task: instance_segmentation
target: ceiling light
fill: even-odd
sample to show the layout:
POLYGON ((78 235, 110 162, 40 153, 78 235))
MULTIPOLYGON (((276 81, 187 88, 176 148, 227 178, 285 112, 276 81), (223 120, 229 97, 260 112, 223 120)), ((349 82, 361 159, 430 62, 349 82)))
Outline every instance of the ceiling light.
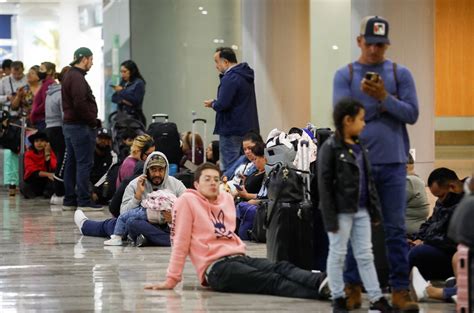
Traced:
POLYGON ((333 50, 337 50, 340 48, 336 45, 333 45, 332 48, 333 50))
POLYGON ((208 13, 208 11, 204 10, 200 12, 204 15, 207 15, 208 13))

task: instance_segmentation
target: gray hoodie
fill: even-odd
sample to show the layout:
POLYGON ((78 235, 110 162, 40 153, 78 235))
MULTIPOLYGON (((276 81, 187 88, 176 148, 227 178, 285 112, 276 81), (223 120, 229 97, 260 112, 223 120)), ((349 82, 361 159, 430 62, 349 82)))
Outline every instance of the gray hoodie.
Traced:
POLYGON ((166 173, 162 183, 158 186, 154 185, 147 179, 145 182, 145 189, 142 195, 142 199, 138 200, 135 197, 135 193, 137 188, 137 184, 139 177, 136 178, 129 183, 125 190, 122 200, 120 211, 121 214, 137 207, 140 205, 141 201, 145 199, 147 195, 153 191, 158 190, 167 190, 175 194, 176 197, 179 197, 186 189, 183 183, 179 180, 169 175, 169 163, 166 157, 163 153, 155 151, 148 156, 144 164, 143 170, 143 174, 146 174, 147 165, 151 157, 155 155, 161 155, 165 159, 167 164, 166 173))
POLYGON ((62 126, 63 124, 63 117, 61 93, 61 84, 54 83, 48 87, 47 94, 45 102, 45 117, 46 127, 48 128, 62 126))

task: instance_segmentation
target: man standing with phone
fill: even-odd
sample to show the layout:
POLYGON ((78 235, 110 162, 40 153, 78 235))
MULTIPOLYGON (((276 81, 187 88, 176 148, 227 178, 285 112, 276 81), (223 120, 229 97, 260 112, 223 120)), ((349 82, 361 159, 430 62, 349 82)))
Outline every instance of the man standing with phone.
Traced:
POLYGON ((238 63, 235 53, 230 47, 222 47, 217 49, 214 55, 215 67, 219 71, 220 83, 218 90, 216 99, 209 99, 204 101, 204 106, 213 109, 216 113, 216 119, 214 131, 219 137, 220 169, 224 172, 238 159, 241 154, 241 147, 243 136, 250 131, 254 131, 259 134, 259 127, 254 80, 254 71, 246 62, 238 63))
MULTIPOLYGON (((410 144, 406 124, 414 124, 417 120, 419 112, 415 84, 409 69, 384 58, 390 42, 388 37, 389 23, 384 18, 376 16, 366 16, 361 23, 360 34, 356 39, 361 52, 358 60, 339 69, 335 75, 333 85, 333 103, 337 103, 341 98, 350 97, 363 103, 366 113, 365 118, 366 126, 360 137, 367 148, 378 193, 381 199, 386 248, 390 270, 389 280, 392 290, 392 304, 394 309, 405 311, 418 311, 418 305, 411 298, 408 292, 409 283, 408 246, 405 236, 406 176, 406 165, 410 144)), ((348 309, 360 307, 361 299, 360 280, 352 253, 349 253, 345 275, 347 301, 348 309)))

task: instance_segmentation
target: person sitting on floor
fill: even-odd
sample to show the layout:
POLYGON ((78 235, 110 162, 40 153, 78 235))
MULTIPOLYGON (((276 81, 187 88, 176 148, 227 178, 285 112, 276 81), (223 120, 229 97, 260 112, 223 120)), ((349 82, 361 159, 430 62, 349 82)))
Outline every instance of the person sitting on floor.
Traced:
POLYGON ((115 226, 114 233, 109 240, 105 241, 103 245, 114 246, 118 246, 122 245, 122 238, 127 232, 127 224, 133 220, 143 220, 153 224, 163 224, 167 221, 171 221, 171 210, 175 201, 177 199, 175 195, 167 190, 158 190, 152 192, 147 195, 146 199, 141 202, 141 205, 122 214, 118 218, 115 226))
POLYGON ((460 180, 454 171, 446 168, 437 168, 429 176, 428 181, 428 185, 431 192, 437 199, 433 212, 430 218, 420 226, 419 231, 413 236, 413 240, 408 240, 411 247, 408 256, 409 263, 411 268, 415 266, 419 269, 422 276, 428 279, 444 279, 453 276, 451 261, 456 249, 456 243, 447 236, 447 232, 449 223, 454 211, 464 195, 463 188, 463 181, 460 180))
POLYGON ((423 222, 425 222, 429 214, 429 205, 425 188, 425 183, 415 172, 414 168, 415 166, 413 157, 409 152, 407 166, 407 179, 406 177, 407 184, 406 188, 407 192, 407 205, 405 217, 406 231, 408 236, 417 232, 423 222))
POLYGON ((326 274, 321 272, 315 273, 303 270, 285 261, 275 263, 263 258, 253 258, 245 255, 246 246, 234 232, 236 220, 234 202, 233 197, 228 193, 219 191, 219 186, 221 173, 218 167, 214 164, 207 162, 197 168, 194 178, 194 186, 196 190, 189 189, 174 203, 171 235, 173 243, 166 279, 159 283, 145 286, 145 289, 159 290, 168 289, 174 289, 181 280, 186 259, 188 255, 195 268, 201 285, 208 286, 214 291, 227 292, 265 294, 289 297, 315 299, 327 299, 330 293, 327 284, 326 274))
POLYGON ((243 180, 243 184, 239 185, 234 185, 236 188, 236 195, 243 201, 247 201, 252 204, 258 204, 257 198, 262 188, 265 176, 265 165, 268 163, 264 154, 265 144, 262 142, 258 142, 250 149, 252 154, 252 162, 256 170, 247 176, 245 176, 243 180))
POLYGON ((115 190, 115 186, 109 186, 109 182, 106 180, 110 169, 118 162, 118 156, 112 149, 112 137, 110 131, 106 128, 100 128, 97 133, 95 150, 94 151, 94 164, 91 171, 90 180, 93 185, 92 197, 93 201, 99 204, 107 204, 112 197, 115 190))
POLYGON ((180 167, 184 167, 186 161, 190 161, 197 165, 203 164, 204 152, 204 148, 203 141, 200 135, 196 133, 194 136, 195 140, 194 156, 195 158, 194 162, 193 162, 192 158, 193 151, 192 150, 192 140, 193 136, 192 132, 188 131, 182 135, 182 148, 183 156, 180 162, 180 167))
POLYGON ((134 170, 136 163, 140 160, 144 160, 155 150, 155 146, 153 138, 147 134, 143 134, 135 138, 132 145, 130 149, 130 154, 123 162, 120 167, 116 182, 116 188, 118 188, 122 180, 133 175, 134 170))
POLYGON ((219 141, 217 140, 215 140, 211 142, 206 149, 206 158, 208 162, 213 163, 219 165, 218 163, 219 161, 219 141))
POLYGON ((54 187, 53 184, 55 171, 57 163, 55 155, 50 147, 47 136, 44 132, 39 131, 27 137, 30 143, 32 144, 24 156, 24 178, 25 184, 23 192, 25 198, 33 198, 39 196, 43 196, 48 199, 52 196, 54 187))
MULTIPOLYGON (((153 152, 147 158, 143 167, 143 174, 131 181, 127 186, 123 194, 120 212, 122 214, 132 209, 137 208, 146 197, 150 193, 157 190, 169 190, 178 198, 186 189, 182 182, 169 175, 169 163, 165 155, 160 152, 153 152)), ((129 231, 132 227, 135 235, 130 239, 140 246, 147 244, 159 246, 170 246, 170 239, 169 230, 167 224, 171 219, 167 220, 165 216, 164 224, 157 227, 144 220, 135 220, 127 224, 129 231)), ((80 231, 84 236, 107 237, 113 235, 118 218, 111 218, 101 221, 95 221, 89 220, 81 210, 76 210, 74 220, 80 231)))

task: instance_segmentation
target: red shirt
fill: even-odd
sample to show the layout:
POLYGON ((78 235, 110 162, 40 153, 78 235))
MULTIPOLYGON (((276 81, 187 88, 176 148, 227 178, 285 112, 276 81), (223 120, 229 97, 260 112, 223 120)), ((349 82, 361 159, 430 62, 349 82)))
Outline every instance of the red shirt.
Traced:
POLYGON ((47 172, 54 172, 56 168, 57 164, 56 156, 52 150, 51 150, 49 162, 46 162, 44 152, 44 150, 37 153, 31 148, 24 154, 24 180, 26 180, 30 177, 36 172, 42 171, 47 172))

